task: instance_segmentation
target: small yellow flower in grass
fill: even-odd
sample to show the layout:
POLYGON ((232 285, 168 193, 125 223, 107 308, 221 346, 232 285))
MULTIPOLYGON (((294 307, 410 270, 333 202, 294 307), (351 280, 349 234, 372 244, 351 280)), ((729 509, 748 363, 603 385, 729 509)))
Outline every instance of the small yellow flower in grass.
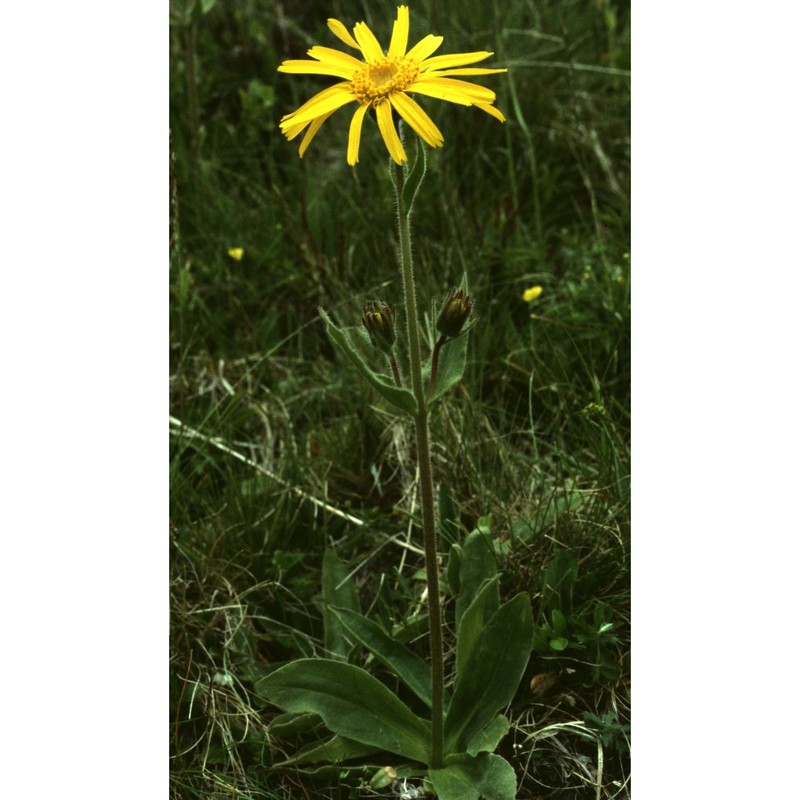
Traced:
POLYGON ((362 123, 367 112, 374 109, 381 135, 393 160, 400 165, 407 159, 392 116, 395 111, 430 147, 441 147, 444 141, 442 134, 424 110, 409 94, 415 93, 466 106, 475 106, 504 123, 505 117, 493 104, 497 96, 490 89, 453 77, 505 73, 507 69, 464 68, 493 54, 487 50, 431 57, 442 43, 443 37, 429 34, 408 50, 409 15, 408 6, 399 6, 388 50, 384 52, 374 34, 364 22, 355 24, 352 35, 340 21, 329 18, 328 26, 332 33, 347 46, 358 51, 363 60, 336 49, 316 45, 307 52, 313 60, 286 60, 278 68, 279 72, 333 76, 344 80, 318 93, 298 109, 282 118, 279 126, 287 139, 292 140, 305 130, 299 151, 301 158, 324 121, 340 107, 353 102, 358 104, 350 124, 347 155, 348 164, 355 165, 358 161, 362 123))
POLYGON ((522 297, 525 302, 531 302, 535 300, 542 294, 543 288, 537 285, 529 288, 524 292, 522 297))
POLYGON ((228 250, 228 255, 233 259, 237 261, 241 261, 243 257, 244 253, 244 249, 240 247, 236 247, 228 250))

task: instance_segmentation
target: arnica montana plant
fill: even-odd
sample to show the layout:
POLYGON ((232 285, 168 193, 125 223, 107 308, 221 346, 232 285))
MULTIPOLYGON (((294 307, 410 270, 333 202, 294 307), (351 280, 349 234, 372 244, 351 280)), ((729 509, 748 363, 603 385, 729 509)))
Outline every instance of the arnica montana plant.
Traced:
MULTIPOLYGON (((290 140, 307 130, 300 147, 301 157, 326 118, 351 101, 358 104, 350 125, 347 161, 357 164, 363 117, 374 108, 381 135, 391 157, 389 168, 396 197, 406 328, 407 386, 394 351, 399 338, 392 306, 383 300, 372 300, 362 308, 362 326, 340 328, 321 310, 330 337, 377 392, 398 411, 414 420, 427 585, 431 664, 427 664, 376 623, 351 608, 328 606, 326 614, 352 643, 367 650, 414 694, 419 715, 374 675, 340 657, 298 659, 278 668, 259 681, 257 689, 265 699, 292 714, 317 714, 334 736, 326 745, 333 760, 382 754, 397 761, 374 776, 372 788, 384 787, 394 780, 423 778, 425 790, 444 800, 516 800, 516 775, 511 765, 494 751, 511 726, 502 712, 514 697, 532 650, 533 627, 530 598, 523 592, 501 605, 493 548, 478 531, 452 547, 447 572, 448 584, 456 594, 455 680, 445 686, 437 542, 429 433, 429 413, 463 377, 474 303, 465 284, 447 293, 435 323, 439 336, 424 365, 413 268, 410 221, 413 203, 425 174, 425 148, 416 141, 414 160, 410 163, 393 117, 394 111, 430 147, 441 147, 445 137, 410 94, 419 94, 481 109, 502 122, 492 90, 452 77, 506 71, 464 67, 492 55, 486 51, 432 57, 443 37, 427 35, 408 51, 409 8, 399 6, 388 51, 384 52, 365 22, 356 24, 351 35, 340 21, 329 19, 328 27, 343 43, 360 52, 364 60, 324 47, 311 47, 312 61, 286 61, 278 68, 283 72, 325 75, 344 78, 283 118, 281 128, 290 140), (383 369, 373 369, 370 363, 383 362, 383 369)), ((335 570, 336 557, 330 552, 323 564, 323 576, 335 570)))

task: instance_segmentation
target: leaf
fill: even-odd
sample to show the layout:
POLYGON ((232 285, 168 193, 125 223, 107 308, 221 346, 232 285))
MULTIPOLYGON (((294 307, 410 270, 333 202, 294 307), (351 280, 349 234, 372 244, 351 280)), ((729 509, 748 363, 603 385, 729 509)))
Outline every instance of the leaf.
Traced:
POLYGON ((529 596, 525 593, 520 593, 504 605, 493 615, 475 643, 469 658, 456 680, 454 692, 444 723, 445 751, 449 753, 463 752, 467 745, 513 698, 528 661, 531 649, 533 625, 529 596))
MULTIPOLYGON (((497 566, 495 554, 488 538, 478 531, 473 531, 466 539, 462 548, 461 561, 459 572, 460 586, 460 592, 456 600, 456 629, 458 634, 459 626, 464 613, 471 604, 481 589, 485 581, 492 580, 497 574, 497 566)), ((490 616, 499 606, 499 591, 487 610, 490 616)))
POLYGON ((269 733, 273 736, 280 738, 285 738, 293 736, 300 733, 305 733, 322 724, 322 720, 317 714, 307 713, 290 713, 282 714, 274 718, 269 725, 269 733))
POLYGON ((509 719, 500 713, 479 733, 471 740, 467 749, 468 754, 474 756, 481 752, 493 752, 497 747, 499 743, 508 732, 510 725, 509 719))
POLYGON ((350 647, 345 637, 339 620, 330 613, 330 606, 344 607, 358 611, 359 605, 356 590, 345 566, 332 549, 327 549, 323 557, 322 576, 323 618, 326 649, 331 656, 346 661, 350 647))
POLYGON ((331 731, 352 740, 428 764, 430 737, 430 723, 419 718, 385 686, 363 669, 346 663, 324 659, 299 659, 261 679, 256 686, 257 691, 274 704, 288 711, 318 713, 331 731))
POLYGON ((450 339, 443 344, 440 350, 436 383, 431 394, 430 402, 434 402, 448 391, 462 379, 465 370, 468 339, 468 332, 466 328, 457 338, 450 339))
POLYGON ((463 558, 463 550, 461 546, 457 544, 453 544, 450 551, 446 571, 447 583, 451 593, 457 596, 461 590, 460 573, 461 565, 463 558))
POLYGON ((447 756, 444 769, 429 770, 429 778, 440 800, 477 800, 480 796, 487 800, 516 800, 516 777, 512 766, 503 758, 493 754, 481 753, 476 758, 464 753, 447 756))
POLYGON ((459 520, 460 514, 458 505, 445 481, 440 485, 438 505, 439 513, 439 531, 442 542, 449 548, 459 541, 459 520))
POLYGON ((565 615, 558 609, 553 609, 551 616, 552 618, 552 626, 554 631, 557 636, 565 636, 568 627, 565 615))
POLYGON ((365 343, 359 328, 349 328, 341 329, 335 326, 325 311, 320 307, 319 312, 326 324, 327 332, 331 339, 350 359, 362 375, 387 401, 397 408, 410 414, 415 415, 417 411, 417 405, 413 394, 408 390, 397 386, 385 376, 371 369, 367 364, 360 351, 361 345, 365 343))
POLYGON ((544 609, 549 610, 556 608, 563 609, 571 613, 573 609, 572 597, 577 578, 579 565, 577 553, 570 549, 561 549, 547 565, 544 570, 542 580, 542 605, 544 609))
POLYGON ((550 639, 549 644, 552 649, 559 652, 565 650, 569 643, 565 637, 556 637, 550 639))
POLYGON ((425 147, 419 144, 419 137, 414 137, 415 145, 415 156, 413 164, 410 169, 405 168, 405 177, 402 196, 403 205, 407 214, 410 215, 413 207, 414 200, 421 184, 425 176, 427 164, 425 147))
POLYGON ((458 626, 456 660, 456 675, 460 674, 466 663, 474 645, 489 619, 495 612, 499 604, 499 576, 495 575, 491 580, 486 581, 476 597, 463 614, 458 626))
POLYGON ((339 735, 335 735, 328 740, 321 742, 315 742, 302 748, 293 757, 271 765, 275 767, 284 767, 314 763, 336 763, 356 758, 362 758, 381 751, 380 749, 353 741, 339 735))
POLYGON ((359 613, 345 608, 335 608, 331 611, 336 615, 341 624, 365 647, 369 650, 430 708, 432 703, 431 696, 431 672, 426 662, 384 631, 382 627, 359 613))

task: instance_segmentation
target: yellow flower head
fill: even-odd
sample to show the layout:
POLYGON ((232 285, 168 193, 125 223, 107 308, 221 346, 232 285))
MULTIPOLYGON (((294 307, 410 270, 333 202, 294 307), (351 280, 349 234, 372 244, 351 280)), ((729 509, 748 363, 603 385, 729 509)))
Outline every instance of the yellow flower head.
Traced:
POLYGON ((523 294, 523 300, 526 302, 531 302, 535 300, 542 294, 543 288, 540 286, 534 286, 527 289, 523 294))
POLYGON ((241 261, 243 257, 244 253, 244 249, 240 247, 236 247, 228 250, 228 255, 233 259, 237 261, 241 261))
POLYGON ((393 110, 431 147, 441 147, 445 140, 438 128, 410 94, 415 93, 466 106, 475 106, 504 123, 506 117, 493 105, 496 94, 487 88, 452 77, 506 72, 506 69, 463 68, 491 56, 491 52, 481 51, 431 57, 443 42, 443 37, 428 34, 408 51, 409 15, 408 6, 399 6, 388 51, 384 52, 370 28, 362 21, 354 26, 352 35, 340 21, 329 18, 328 27, 343 43, 359 52, 363 61, 344 52, 321 46, 314 46, 307 53, 313 60, 286 60, 277 68, 281 72, 333 76, 344 80, 318 93, 298 109, 282 118, 280 126, 287 139, 292 140, 305 130, 299 151, 301 158, 324 121, 339 108, 351 102, 359 103, 350 123, 347 156, 348 165, 355 165, 358 161, 361 130, 365 114, 374 107, 380 132, 392 159, 401 165, 407 158, 394 123, 393 110))

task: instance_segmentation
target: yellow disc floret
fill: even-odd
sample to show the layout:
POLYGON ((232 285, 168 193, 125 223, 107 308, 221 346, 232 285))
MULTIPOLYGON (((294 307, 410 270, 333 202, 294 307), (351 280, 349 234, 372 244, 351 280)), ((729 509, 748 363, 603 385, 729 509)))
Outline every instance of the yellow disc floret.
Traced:
POLYGON ((384 57, 375 63, 365 64, 354 72, 352 79, 352 92, 359 102, 375 104, 395 92, 403 92, 417 80, 420 72, 420 63, 410 59, 384 57))

